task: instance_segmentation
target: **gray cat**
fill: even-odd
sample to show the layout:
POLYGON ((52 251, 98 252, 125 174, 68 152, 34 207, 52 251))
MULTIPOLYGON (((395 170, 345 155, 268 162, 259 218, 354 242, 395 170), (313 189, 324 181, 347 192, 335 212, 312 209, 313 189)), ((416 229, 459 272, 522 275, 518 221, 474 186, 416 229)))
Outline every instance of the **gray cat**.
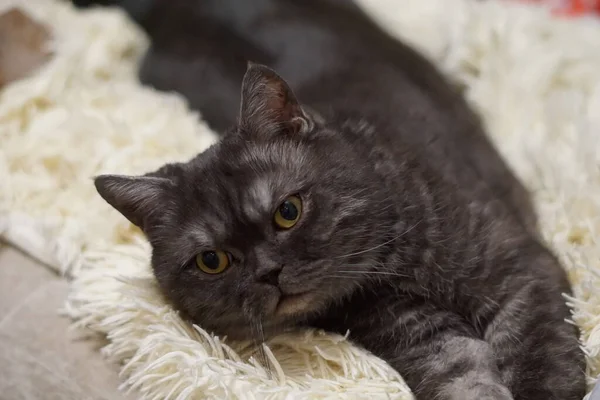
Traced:
POLYGON ((163 293, 188 318, 216 334, 243 339, 261 337, 297 327, 315 327, 342 334, 350 329, 350 339, 383 359, 400 372, 418 399, 579 400, 585 395, 584 356, 578 345, 578 329, 565 321, 571 315, 560 293, 570 293, 569 283, 557 260, 538 238, 535 215, 527 193, 495 151, 466 103, 429 62, 412 50, 385 35, 355 7, 342 2, 255 1, 252 12, 230 13, 239 0, 204 1, 176 17, 163 18, 177 7, 155 11, 172 29, 161 30, 146 19, 154 44, 141 73, 146 82, 185 93, 200 92, 213 83, 222 95, 213 103, 202 97, 194 104, 214 117, 214 122, 233 126, 217 143, 187 163, 171 164, 145 176, 102 175, 94 180, 100 196, 144 231, 153 248, 152 266, 163 293), (168 40, 186 20, 207 22, 188 25, 200 33, 168 40), (241 105, 232 106, 231 81, 242 80, 241 105), (245 65, 247 58, 267 63, 288 80, 262 64, 245 65), (168 46, 178 40, 189 46, 168 46), (203 72, 190 79, 200 64, 203 72))

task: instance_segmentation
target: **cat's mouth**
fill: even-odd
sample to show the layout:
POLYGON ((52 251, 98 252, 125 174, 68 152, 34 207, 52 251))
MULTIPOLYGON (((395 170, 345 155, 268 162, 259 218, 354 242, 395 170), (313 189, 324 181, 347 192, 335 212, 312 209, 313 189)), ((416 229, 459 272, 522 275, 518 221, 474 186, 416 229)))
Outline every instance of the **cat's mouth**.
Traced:
POLYGON ((282 293, 276 306, 273 314, 279 317, 284 317, 298 314, 306 312, 311 308, 310 306, 314 297, 314 293, 308 291, 303 293, 293 294, 286 294, 282 293))

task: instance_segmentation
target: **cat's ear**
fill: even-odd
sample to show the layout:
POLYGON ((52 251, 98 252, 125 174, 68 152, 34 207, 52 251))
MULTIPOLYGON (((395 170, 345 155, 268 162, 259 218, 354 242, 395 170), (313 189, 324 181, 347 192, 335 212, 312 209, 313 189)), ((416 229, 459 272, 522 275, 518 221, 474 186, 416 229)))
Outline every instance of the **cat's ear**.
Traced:
POLYGON ((170 179, 152 176, 99 175, 94 180, 95 187, 102 198, 135 225, 146 231, 148 223, 166 212, 169 202, 167 194, 169 189, 173 187, 173 183, 170 179))
POLYGON ((309 131, 314 125, 314 120, 305 113, 288 84, 271 69, 263 65, 248 62, 248 67, 243 79, 240 116, 240 124, 243 129, 249 131, 270 134, 281 132, 294 134, 309 131))

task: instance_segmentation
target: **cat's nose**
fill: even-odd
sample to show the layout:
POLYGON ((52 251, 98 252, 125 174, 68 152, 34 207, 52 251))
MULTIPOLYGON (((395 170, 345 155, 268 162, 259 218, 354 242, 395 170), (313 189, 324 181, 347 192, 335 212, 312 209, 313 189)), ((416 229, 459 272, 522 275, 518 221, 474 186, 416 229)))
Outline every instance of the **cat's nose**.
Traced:
POLYGON ((257 269, 256 274, 258 281, 276 286, 278 286, 278 279, 283 266, 279 265, 275 266, 257 269))

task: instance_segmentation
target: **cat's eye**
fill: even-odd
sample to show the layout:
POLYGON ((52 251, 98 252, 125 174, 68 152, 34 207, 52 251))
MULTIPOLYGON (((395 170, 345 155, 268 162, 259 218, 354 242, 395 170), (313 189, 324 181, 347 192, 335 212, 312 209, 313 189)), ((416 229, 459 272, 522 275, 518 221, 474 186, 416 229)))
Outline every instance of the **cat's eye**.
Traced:
POLYGON ((274 217, 274 221, 277 227, 284 229, 288 229, 293 227, 298 221, 302 213, 302 202, 299 196, 290 196, 282 202, 276 211, 274 217))
POLYGON ((195 261, 198 268, 203 272, 209 274, 218 274, 223 272, 229 267, 230 263, 230 259, 227 253, 220 250, 212 250, 203 252, 197 255, 195 261))

